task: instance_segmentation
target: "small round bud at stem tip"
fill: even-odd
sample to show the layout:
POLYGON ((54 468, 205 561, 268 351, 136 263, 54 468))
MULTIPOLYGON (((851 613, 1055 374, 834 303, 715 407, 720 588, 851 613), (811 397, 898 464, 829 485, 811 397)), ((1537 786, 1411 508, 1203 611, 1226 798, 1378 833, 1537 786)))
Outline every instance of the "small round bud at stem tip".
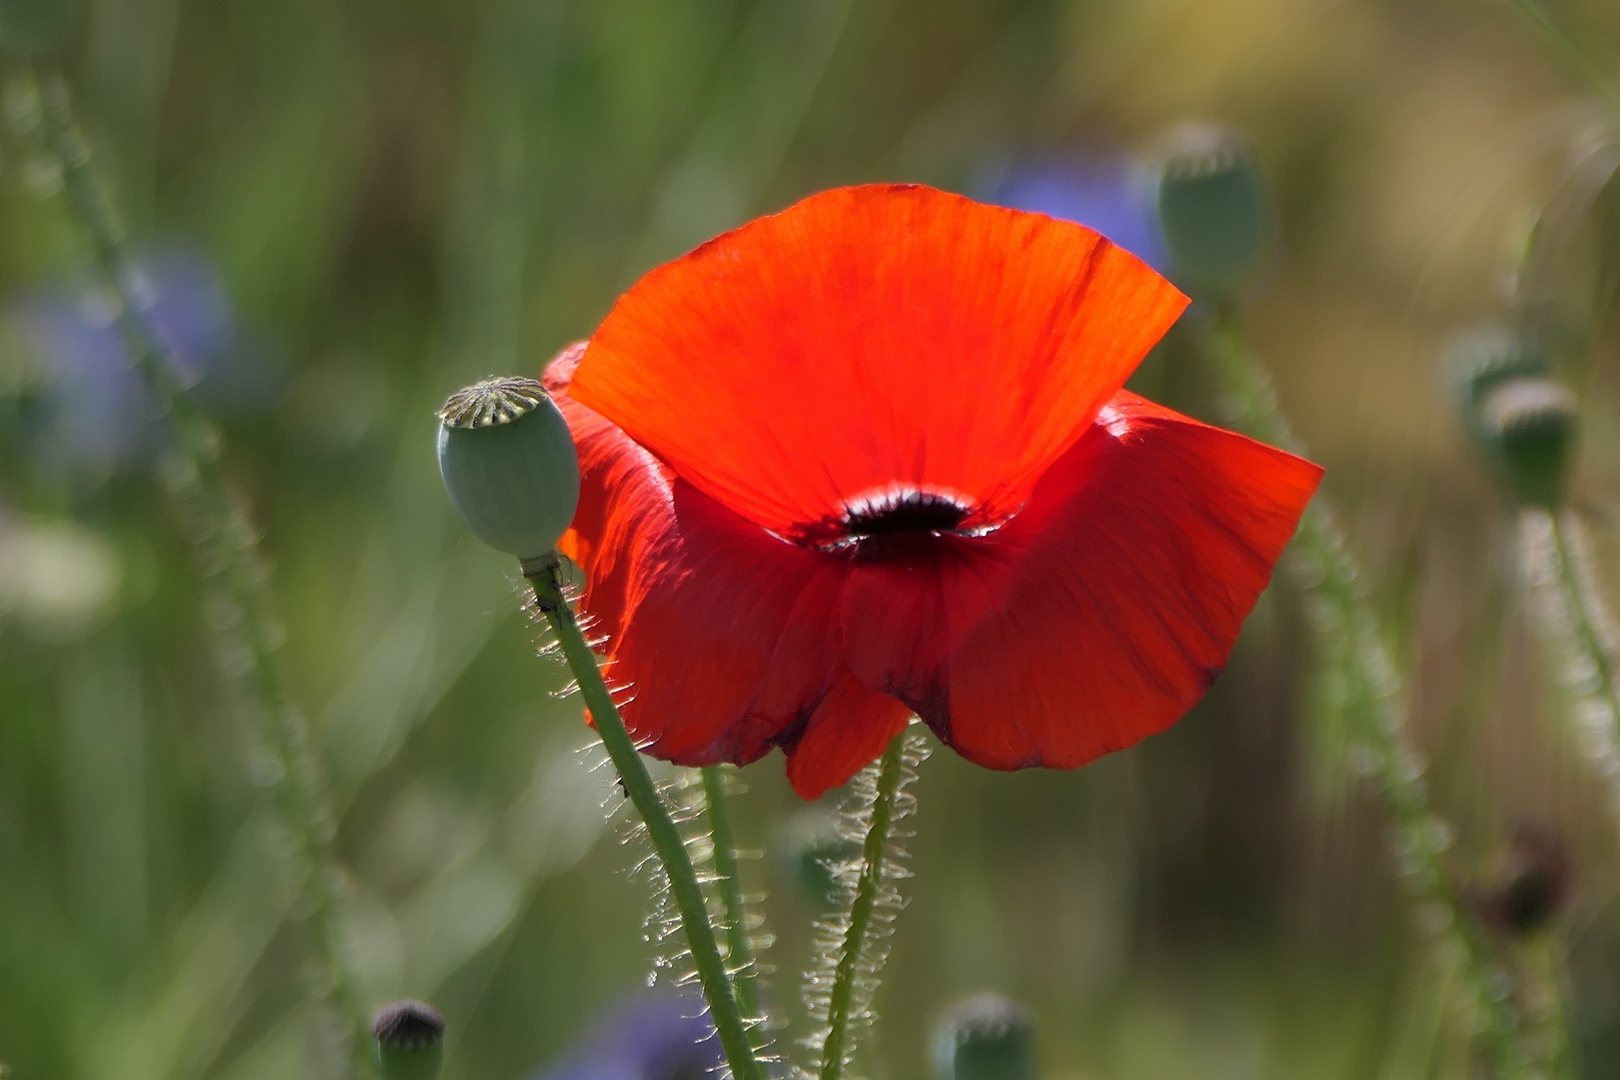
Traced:
POLYGON ((377 1013, 372 1026, 373 1044, 376 1063, 384 1080, 435 1080, 442 1067, 445 1023, 441 1014, 431 1006, 418 1001, 402 1001, 385 1007, 377 1013))
POLYGON ((984 993, 967 998, 950 1009, 942 1018, 936 1030, 933 1049, 937 1080, 1034 1080, 1036 1069, 1034 1021, 1028 1009, 998 994, 984 993))
POLYGON ((486 379, 453 394, 439 411, 438 459, 442 478, 455 509, 475 535, 493 547, 528 561, 548 556, 570 524, 578 504, 580 479, 577 454, 565 419, 540 382, 519 376, 486 379))
POLYGON ((1574 892, 1575 880, 1574 862, 1561 838, 1552 830, 1536 825, 1523 825, 1516 832, 1491 886, 1476 893, 1476 904, 1485 922, 1508 936, 1525 936, 1546 929, 1565 911, 1574 892))
POLYGON ((1578 428, 1578 404, 1572 392, 1549 376, 1545 358, 1521 335, 1502 327, 1490 327, 1464 335, 1452 346, 1450 363, 1458 371, 1465 427, 1509 491, 1518 501, 1535 506, 1557 506, 1563 500, 1578 428))
POLYGON ((1272 213, 1269 191, 1258 160, 1249 143, 1235 133, 1216 126, 1199 124, 1180 127, 1165 137, 1160 144, 1157 208, 1174 280, 1198 299, 1230 299, 1260 267, 1271 235, 1272 213))

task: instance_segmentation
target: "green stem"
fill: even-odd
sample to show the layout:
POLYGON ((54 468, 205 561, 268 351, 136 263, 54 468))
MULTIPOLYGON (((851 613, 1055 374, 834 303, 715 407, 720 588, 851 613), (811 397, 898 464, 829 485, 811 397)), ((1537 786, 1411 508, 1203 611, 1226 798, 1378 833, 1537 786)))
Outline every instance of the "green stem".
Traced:
POLYGON ((897 792, 902 777, 905 733, 892 740, 881 760, 870 824, 863 844, 863 863, 829 999, 827 1033, 823 1044, 819 1080, 840 1080, 845 1063, 850 1007, 858 974, 858 967, 882 882, 884 865, 897 792))
MULTIPOLYGON (((1565 638, 1567 678, 1573 701, 1579 746, 1600 777, 1608 784, 1613 808, 1620 817, 1620 684, 1613 644, 1614 624, 1588 556, 1578 523, 1569 511, 1546 512, 1544 526, 1551 539, 1552 576, 1556 579, 1561 610, 1554 613, 1552 630, 1565 638)), ((1525 511, 1530 516, 1541 511, 1525 511)))
POLYGON ((1556 935, 1543 932, 1522 943, 1519 950, 1527 999, 1527 1024, 1536 1049, 1539 1066, 1547 1080, 1576 1080, 1581 1076, 1567 1003, 1569 999, 1565 967, 1556 935))
POLYGON ((306 892, 313 905, 319 952, 333 979, 329 993, 347 1014, 353 1029, 351 1048, 356 1060, 365 1060, 367 1009, 350 961, 341 913, 341 876, 332 848, 334 827, 305 723, 291 703, 275 653, 279 643, 270 609, 265 572, 256 556, 256 531, 233 499, 218 462, 219 433, 187 397, 175 373, 179 370, 172 351, 143 315, 151 305, 124 248, 124 239, 106 192, 90 164, 90 151, 74 125, 67 86, 58 73, 37 76, 30 70, 24 81, 30 111, 12 116, 21 128, 34 133, 62 170, 63 194, 89 235, 102 270, 119 297, 118 323, 132 350, 138 369, 172 422, 181 468, 175 472, 181 494, 191 501, 208 529, 201 543, 216 562, 227 594, 237 611, 242 645, 248 653, 262 740, 274 759, 278 799, 301 860, 306 892))
POLYGON ((763 1043, 760 1008, 755 983, 757 970, 750 946, 734 836, 727 804, 724 775, 719 766, 707 766, 700 769, 705 799, 705 809, 714 850, 714 866, 726 919, 727 959, 739 1008, 750 1028, 753 1045, 758 1049, 763 1043))
POLYGON ((684 841, 630 737, 603 680, 595 658, 564 595, 558 559, 554 555, 524 566, 524 572, 534 590, 538 605, 556 635, 599 734, 618 773, 623 789, 640 815, 664 867, 719 1039, 735 1080, 764 1080, 710 923, 705 898, 684 841))
MULTIPOLYGON (((1529 1061, 1511 1000, 1496 990, 1502 978, 1484 936, 1441 861, 1450 839, 1450 828, 1432 809, 1425 776, 1426 764, 1412 741, 1395 657, 1364 591, 1361 572, 1323 498, 1319 495, 1302 518, 1291 565, 1314 600, 1311 609, 1319 639, 1342 634, 1348 644, 1346 715, 1357 741, 1356 760, 1392 821, 1399 874, 1419 902, 1424 922, 1434 931, 1439 956, 1455 958, 1459 984, 1465 988, 1465 1009, 1479 1021, 1479 1045, 1502 1080, 1527 1076, 1529 1061)), ((1239 427, 1255 438, 1297 453, 1302 449, 1279 407, 1265 371, 1244 345, 1231 311, 1223 311, 1203 326, 1207 351, 1225 404, 1239 427)))

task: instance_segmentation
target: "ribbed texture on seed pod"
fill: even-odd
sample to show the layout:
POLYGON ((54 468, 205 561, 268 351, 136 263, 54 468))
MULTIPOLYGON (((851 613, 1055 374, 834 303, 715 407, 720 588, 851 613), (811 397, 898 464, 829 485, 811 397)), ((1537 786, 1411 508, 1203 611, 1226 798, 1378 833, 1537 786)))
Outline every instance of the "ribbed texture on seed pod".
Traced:
POLYGON ((936 1030, 933 1049, 937 1080, 1034 1080, 1036 1073, 1036 1053, 1033 1017, 1026 1008, 998 994, 984 993, 963 1000, 946 1012, 936 1030))
POLYGON ((515 377, 487 379, 454 394, 439 412, 438 461, 451 503, 471 530, 492 547, 526 560, 548 554, 571 522, 578 503, 580 484, 577 454, 565 420, 538 380, 515 377))
POLYGON ((442 1015, 432 1007, 419 1001, 403 1001, 385 1007, 375 1017, 372 1028, 375 1061, 384 1080, 436 1080, 442 1067, 445 1024, 442 1015))
POLYGON ((1223 299, 1236 293, 1260 267, 1270 240, 1272 208, 1268 188, 1257 158, 1249 144, 1233 132, 1210 125, 1191 125, 1174 130, 1161 142, 1157 208, 1173 279, 1197 299, 1223 299))

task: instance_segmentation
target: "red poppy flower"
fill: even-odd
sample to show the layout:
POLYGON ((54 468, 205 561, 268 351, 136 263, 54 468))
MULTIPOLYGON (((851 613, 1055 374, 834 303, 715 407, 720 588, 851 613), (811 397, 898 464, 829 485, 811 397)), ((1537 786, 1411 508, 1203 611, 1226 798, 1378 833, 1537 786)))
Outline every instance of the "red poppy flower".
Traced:
POLYGON ((578 514, 559 547, 587 572, 582 606, 604 638, 607 676, 621 691, 625 724, 650 754, 682 764, 747 763, 781 746, 793 787, 808 799, 848 780, 917 715, 964 757, 992 768, 1077 767, 1169 726, 1207 691, 1320 479, 1318 466, 1226 431, 1198 423, 1120 390, 1125 379, 1182 310, 1187 299, 1140 261, 1087 228, 915 186, 876 185, 829 191, 739 228, 648 274, 621 298, 589 342, 564 352, 546 374, 578 443, 584 482, 578 514))

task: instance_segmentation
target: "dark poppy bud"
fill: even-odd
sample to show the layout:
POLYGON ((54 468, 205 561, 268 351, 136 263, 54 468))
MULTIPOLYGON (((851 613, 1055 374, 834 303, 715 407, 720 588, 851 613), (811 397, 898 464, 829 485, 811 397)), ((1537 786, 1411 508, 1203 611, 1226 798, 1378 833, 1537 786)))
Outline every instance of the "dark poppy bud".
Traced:
POLYGON ((1212 125, 1188 125, 1167 135, 1161 148, 1157 203, 1160 226, 1169 257, 1172 279, 1197 298, 1221 299, 1234 295, 1261 265, 1271 233, 1271 203, 1263 172, 1251 146, 1237 134, 1212 125))
POLYGON ((1513 936, 1527 935, 1548 928, 1567 907, 1574 890, 1575 873, 1573 861, 1561 838, 1549 829, 1538 826, 1522 826, 1516 832, 1492 884, 1476 893, 1476 902, 1485 921, 1503 933, 1513 936))
POLYGON ((967 998, 948 1010, 941 1020, 934 1038, 934 1060, 938 1080, 1033 1080, 1036 1068, 1033 1016, 1026 1008, 998 994, 984 993, 967 998))
POLYGON ((1489 328, 1466 335, 1452 348, 1453 362, 1461 374, 1465 426, 1515 498, 1532 505, 1556 506, 1563 498, 1578 427, 1578 405, 1571 391, 1548 376, 1548 366, 1538 350, 1532 348, 1523 336, 1503 328, 1489 328))
POLYGON ((445 1023, 441 1014, 431 1006, 417 1001, 403 1001, 384 1007, 375 1017, 372 1027, 375 1061, 384 1080, 436 1080, 442 1067, 445 1023))
POLYGON ((816 806, 792 817, 784 829, 779 850, 784 853, 784 869, 796 882, 811 905, 823 909, 833 902, 836 866, 861 856, 861 844, 856 840, 842 833, 837 814, 816 806))
POLYGON ((572 522, 580 492, 578 456, 566 422, 540 382, 515 376, 486 379, 451 396, 439 413, 438 457, 441 474, 452 504, 469 528, 490 546, 525 560, 547 556, 572 522))

